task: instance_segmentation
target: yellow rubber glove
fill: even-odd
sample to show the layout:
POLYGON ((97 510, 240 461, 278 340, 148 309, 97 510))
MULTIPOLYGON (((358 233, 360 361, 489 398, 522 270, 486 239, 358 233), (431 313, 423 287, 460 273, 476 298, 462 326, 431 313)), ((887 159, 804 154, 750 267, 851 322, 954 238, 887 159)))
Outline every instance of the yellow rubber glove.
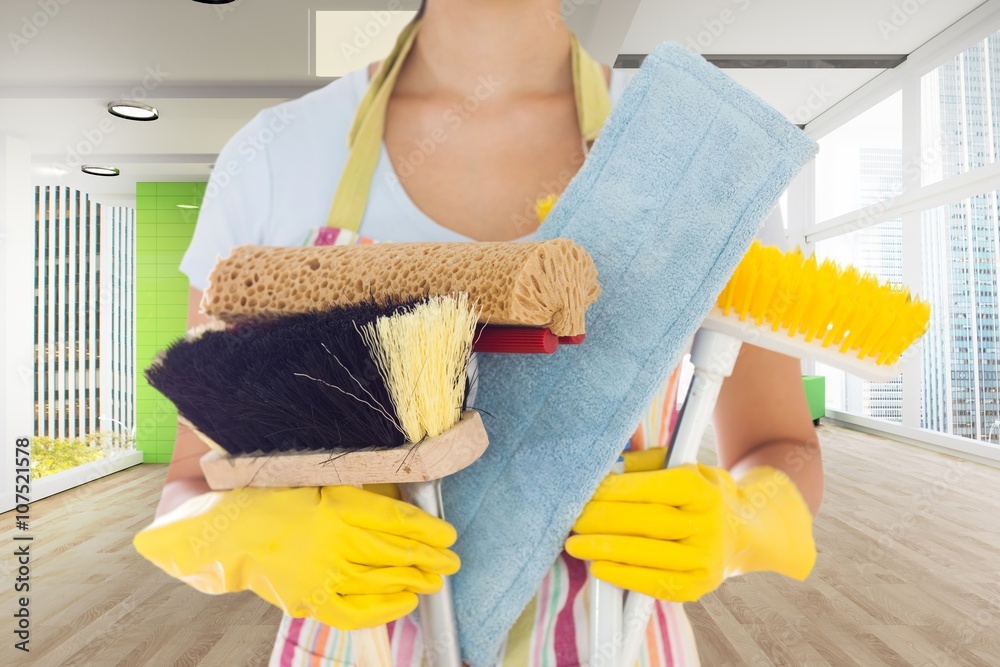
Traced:
POLYGON ((191 499, 156 520, 136 536, 133 543, 140 554, 172 576, 207 594, 250 590, 294 617, 312 617, 343 631, 376 626, 406 615, 417 607, 417 594, 435 593, 442 587, 442 576, 459 570, 459 557, 447 549, 456 539, 455 530, 447 523, 403 502, 351 486, 330 486, 319 488, 238 489, 226 492, 210 492, 191 499))
POLYGON ((599 579, 661 599, 679 602, 694 601, 717 588, 727 576, 754 571, 773 571, 803 581, 814 566, 816 552, 812 534, 812 516, 793 481, 784 473, 767 465, 751 469, 736 482, 726 470, 694 463, 670 469, 647 470, 663 460, 663 449, 626 454, 626 473, 608 475, 585 507, 565 547, 574 558, 591 561, 591 572, 599 579))

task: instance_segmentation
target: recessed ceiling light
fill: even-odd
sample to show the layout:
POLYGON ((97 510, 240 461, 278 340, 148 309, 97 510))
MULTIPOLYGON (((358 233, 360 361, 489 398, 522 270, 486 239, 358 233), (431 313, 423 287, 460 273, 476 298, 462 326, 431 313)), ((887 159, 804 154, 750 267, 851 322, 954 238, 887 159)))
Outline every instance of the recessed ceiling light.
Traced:
POLYGON ((120 175, 120 171, 118 168, 94 165, 84 165, 80 168, 82 172, 91 175, 107 177, 115 177, 120 175))
POLYGON ((176 206, 177 208, 186 209, 199 209, 199 206, 195 205, 181 204, 177 204, 176 206))
POLYGON ((108 104, 108 110, 112 115, 129 120, 142 121, 152 121, 158 119, 159 115, 157 109, 151 106, 137 102, 127 101, 117 101, 108 104))
POLYGON ((108 106, 108 113, 113 116, 117 116, 126 120, 155 120, 160 117, 160 112, 147 104, 141 104, 138 102, 111 102, 108 106))

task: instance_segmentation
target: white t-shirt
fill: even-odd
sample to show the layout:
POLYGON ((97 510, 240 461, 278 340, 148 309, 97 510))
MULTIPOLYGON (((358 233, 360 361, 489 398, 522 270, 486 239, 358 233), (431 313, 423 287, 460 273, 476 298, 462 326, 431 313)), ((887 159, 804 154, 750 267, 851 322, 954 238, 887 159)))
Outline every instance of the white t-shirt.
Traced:
MULTIPOLYGON (((263 110, 229 140, 217 158, 201 207, 193 238, 179 267, 193 286, 203 291, 215 262, 239 245, 301 246, 312 229, 325 225, 336 186, 348 155, 347 136, 354 113, 368 85, 367 68, 362 68, 302 97, 263 110)), ((360 233, 375 240, 408 241, 469 241, 473 240, 439 225, 414 204, 399 182, 383 143, 360 233)), ((759 235, 766 243, 783 244, 784 232, 780 217, 772 214, 759 235)), ((612 70, 610 90, 612 104, 616 103, 635 70, 612 70)))

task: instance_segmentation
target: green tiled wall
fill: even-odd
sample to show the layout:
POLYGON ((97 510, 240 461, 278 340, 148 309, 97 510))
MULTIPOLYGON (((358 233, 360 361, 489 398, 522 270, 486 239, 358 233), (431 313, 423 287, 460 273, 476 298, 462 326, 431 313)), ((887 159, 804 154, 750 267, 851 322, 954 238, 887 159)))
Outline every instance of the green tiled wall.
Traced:
POLYGON ((200 206, 207 183, 165 183, 137 183, 136 202, 136 285, 137 379, 137 446, 143 453, 145 462, 169 463, 176 436, 177 413, 171 402, 147 384, 142 374, 158 350, 184 334, 187 319, 188 279, 177 269, 193 233, 198 214, 196 208, 179 208, 178 205, 200 206))

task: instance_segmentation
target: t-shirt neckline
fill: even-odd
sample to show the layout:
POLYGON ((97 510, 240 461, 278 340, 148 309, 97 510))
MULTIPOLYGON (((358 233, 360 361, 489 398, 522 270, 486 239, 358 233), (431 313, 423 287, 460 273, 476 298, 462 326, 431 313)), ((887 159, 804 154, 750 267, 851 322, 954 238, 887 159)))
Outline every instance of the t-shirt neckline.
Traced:
MULTIPOLYGON (((425 226, 433 229, 438 232, 443 232, 454 237, 459 241, 470 242, 479 242, 477 240, 446 227, 432 218, 416 205, 405 190, 390 158, 383 138, 380 142, 380 155, 376 170, 384 180, 388 189, 399 205, 405 209, 425 226)), ((359 103, 369 84, 368 65, 356 71, 358 75, 356 84, 357 100, 359 103)), ((511 242, 529 241, 536 234, 537 230, 524 236, 512 239, 511 242)))

